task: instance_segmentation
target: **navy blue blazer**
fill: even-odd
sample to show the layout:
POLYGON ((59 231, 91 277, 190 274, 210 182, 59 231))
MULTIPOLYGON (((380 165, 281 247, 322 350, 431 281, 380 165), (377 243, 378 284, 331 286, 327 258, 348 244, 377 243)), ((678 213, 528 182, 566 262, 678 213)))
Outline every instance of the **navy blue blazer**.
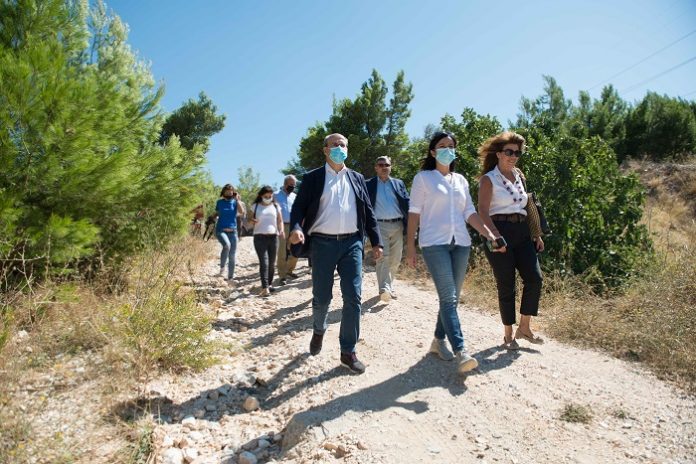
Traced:
MULTIPOLYGON (((391 184, 396 194, 396 197, 403 217, 404 231, 405 231, 407 227, 409 204, 410 198, 404 182, 402 180, 390 177, 391 184)), ((376 203, 377 183, 379 180, 378 175, 366 181, 366 184, 370 200, 373 207, 376 203)))
MULTIPOLYGON (((299 192, 296 197, 291 211, 290 226, 291 231, 300 226, 305 236, 305 242, 299 255, 308 256, 310 244, 310 237, 308 233, 315 221, 318 213, 320 199, 323 192, 325 180, 325 165, 322 166, 307 173, 303 176, 299 192)), ((356 199, 358 231, 363 241, 366 233, 373 246, 382 246, 380 235, 373 209, 368 195, 364 176, 348 168, 348 178, 356 199)))

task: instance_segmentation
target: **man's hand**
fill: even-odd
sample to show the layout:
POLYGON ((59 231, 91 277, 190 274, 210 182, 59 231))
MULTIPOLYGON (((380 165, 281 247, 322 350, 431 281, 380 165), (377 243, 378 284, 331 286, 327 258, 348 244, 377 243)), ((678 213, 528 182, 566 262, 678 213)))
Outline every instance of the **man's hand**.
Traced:
POLYGON ((293 230, 290 234, 289 238, 289 242, 294 245, 300 243, 304 243, 305 239, 303 232, 300 230, 293 230))
POLYGON ((375 260, 376 261, 382 258, 383 254, 383 250, 381 246, 373 246, 372 248, 373 256, 375 260))

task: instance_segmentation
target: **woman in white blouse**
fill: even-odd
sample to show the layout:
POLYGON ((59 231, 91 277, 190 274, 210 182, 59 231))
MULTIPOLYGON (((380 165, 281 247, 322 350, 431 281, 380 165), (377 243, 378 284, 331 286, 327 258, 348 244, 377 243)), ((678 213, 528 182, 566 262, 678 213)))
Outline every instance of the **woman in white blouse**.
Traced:
POLYGON ((275 269, 275 265, 278 243, 278 237, 284 235, 284 228, 281 213, 279 207, 273 200, 273 189, 269 186, 264 186, 259 191, 249 213, 252 217, 251 221, 254 225, 254 247, 259 259, 259 271, 262 288, 259 295, 265 297, 275 290, 272 285, 275 269))
MULTIPOLYGON (((460 292, 467 268, 471 245, 471 239, 466 227, 467 222, 484 236, 492 240, 500 236, 495 229, 486 227, 476 212, 471 199, 468 182, 463 176, 454 172, 455 149, 457 144, 455 136, 446 132, 436 132, 430 141, 428 154, 422 165, 422 170, 413 178, 407 230, 407 265, 416 266, 415 234, 419 227, 419 242, 424 260, 432 276, 439 298, 439 308, 434 337, 429 351, 446 360, 456 358, 458 371, 463 373, 478 367, 478 362, 465 351, 464 340, 457 311, 460 292), (449 340, 453 353, 446 347, 445 336, 449 340)), ((505 252, 504 246, 495 251, 505 252)))
POLYGON ((544 244, 541 237, 531 237, 525 208, 528 200, 523 174, 515 165, 525 150, 525 139, 519 134, 512 132, 503 132, 488 139, 479 149, 482 166, 482 175, 480 179, 478 202, 479 212, 485 224, 500 231, 508 244, 507 252, 503 254, 495 254, 485 250, 487 258, 493 269, 497 285, 500 312, 504 328, 503 347, 513 350, 520 349, 516 339, 524 339, 535 344, 540 344, 544 341, 532 332, 530 326, 531 316, 537 316, 542 284, 542 275, 536 253, 544 250, 544 244), (520 310, 520 323, 513 338, 512 328, 516 321, 515 299, 516 289, 516 269, 522 278, 523 286, 520 310))

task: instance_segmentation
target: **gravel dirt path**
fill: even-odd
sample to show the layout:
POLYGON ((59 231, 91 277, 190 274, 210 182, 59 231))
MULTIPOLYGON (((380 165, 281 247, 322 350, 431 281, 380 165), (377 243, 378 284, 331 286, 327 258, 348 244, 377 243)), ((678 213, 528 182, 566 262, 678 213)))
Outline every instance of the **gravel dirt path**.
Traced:
POLYGON ((510 353, 499 348, 502 338, 499 319, 467 306, 464 293, 460 313, 468 351, 479 361, 479 368, 466 376, 457 375, 455 365, 427 354, 436 318, 437 298, 431 283, 398 282, 398 299, 386 304, 378 300, 374 270, 366 266, 363 281, 363 311, 358 356, 368 366, 364 375, 353 375, 339 364, 338 329, 341 301, 336 284, 324 346, 319 356, 309 356, 308 346, 311 335, 311 283, 305 259, 300 261, 297 278, 266 299, 254 295, 258 288, 257 261, 250 238, 241 240, 237 256, 238 288, 228 288, 223 280, 215 278, 217 244, 210 244, 211 261, 196 280, 197 290, 218 313, 210 336, 230 344, 229 354, 217 365, 197 375, 161 377, 152 381, 147 388, 157 407, 159 424, 155 430, 156 462, 233 463, 276 462, 416 463, 599 463, 612 462, 669 463, 696 462, 696 399, 657 379, 642 367, 598 352, 576 348, 551 340, 537 347, 520 340, 522 350, 510 353), (560 419, 565 407, 572 404, 584 407, 592 415, 587 423, 574 423, 560 419))

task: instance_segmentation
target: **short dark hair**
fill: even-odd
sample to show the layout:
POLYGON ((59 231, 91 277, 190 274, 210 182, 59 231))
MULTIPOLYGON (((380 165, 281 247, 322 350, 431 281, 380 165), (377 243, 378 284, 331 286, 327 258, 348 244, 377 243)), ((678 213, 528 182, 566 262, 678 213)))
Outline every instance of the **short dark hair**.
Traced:
MULTIPOLYGON (((434 133, 430 141, 428 151, 426 157, 423 161, 421 166, 421 170, 432 170, 436 169, 436 161, 435 157, 431 156, 431 152, 439 142, 441 140, 448 137, 452 139, 456 148, 457 144, 457 140, 455 136, 450 132, 443 131, 439 131, 434 133)), ((455 160, 450 163, 449 167, 451 172, 455 171, 455 160)))

